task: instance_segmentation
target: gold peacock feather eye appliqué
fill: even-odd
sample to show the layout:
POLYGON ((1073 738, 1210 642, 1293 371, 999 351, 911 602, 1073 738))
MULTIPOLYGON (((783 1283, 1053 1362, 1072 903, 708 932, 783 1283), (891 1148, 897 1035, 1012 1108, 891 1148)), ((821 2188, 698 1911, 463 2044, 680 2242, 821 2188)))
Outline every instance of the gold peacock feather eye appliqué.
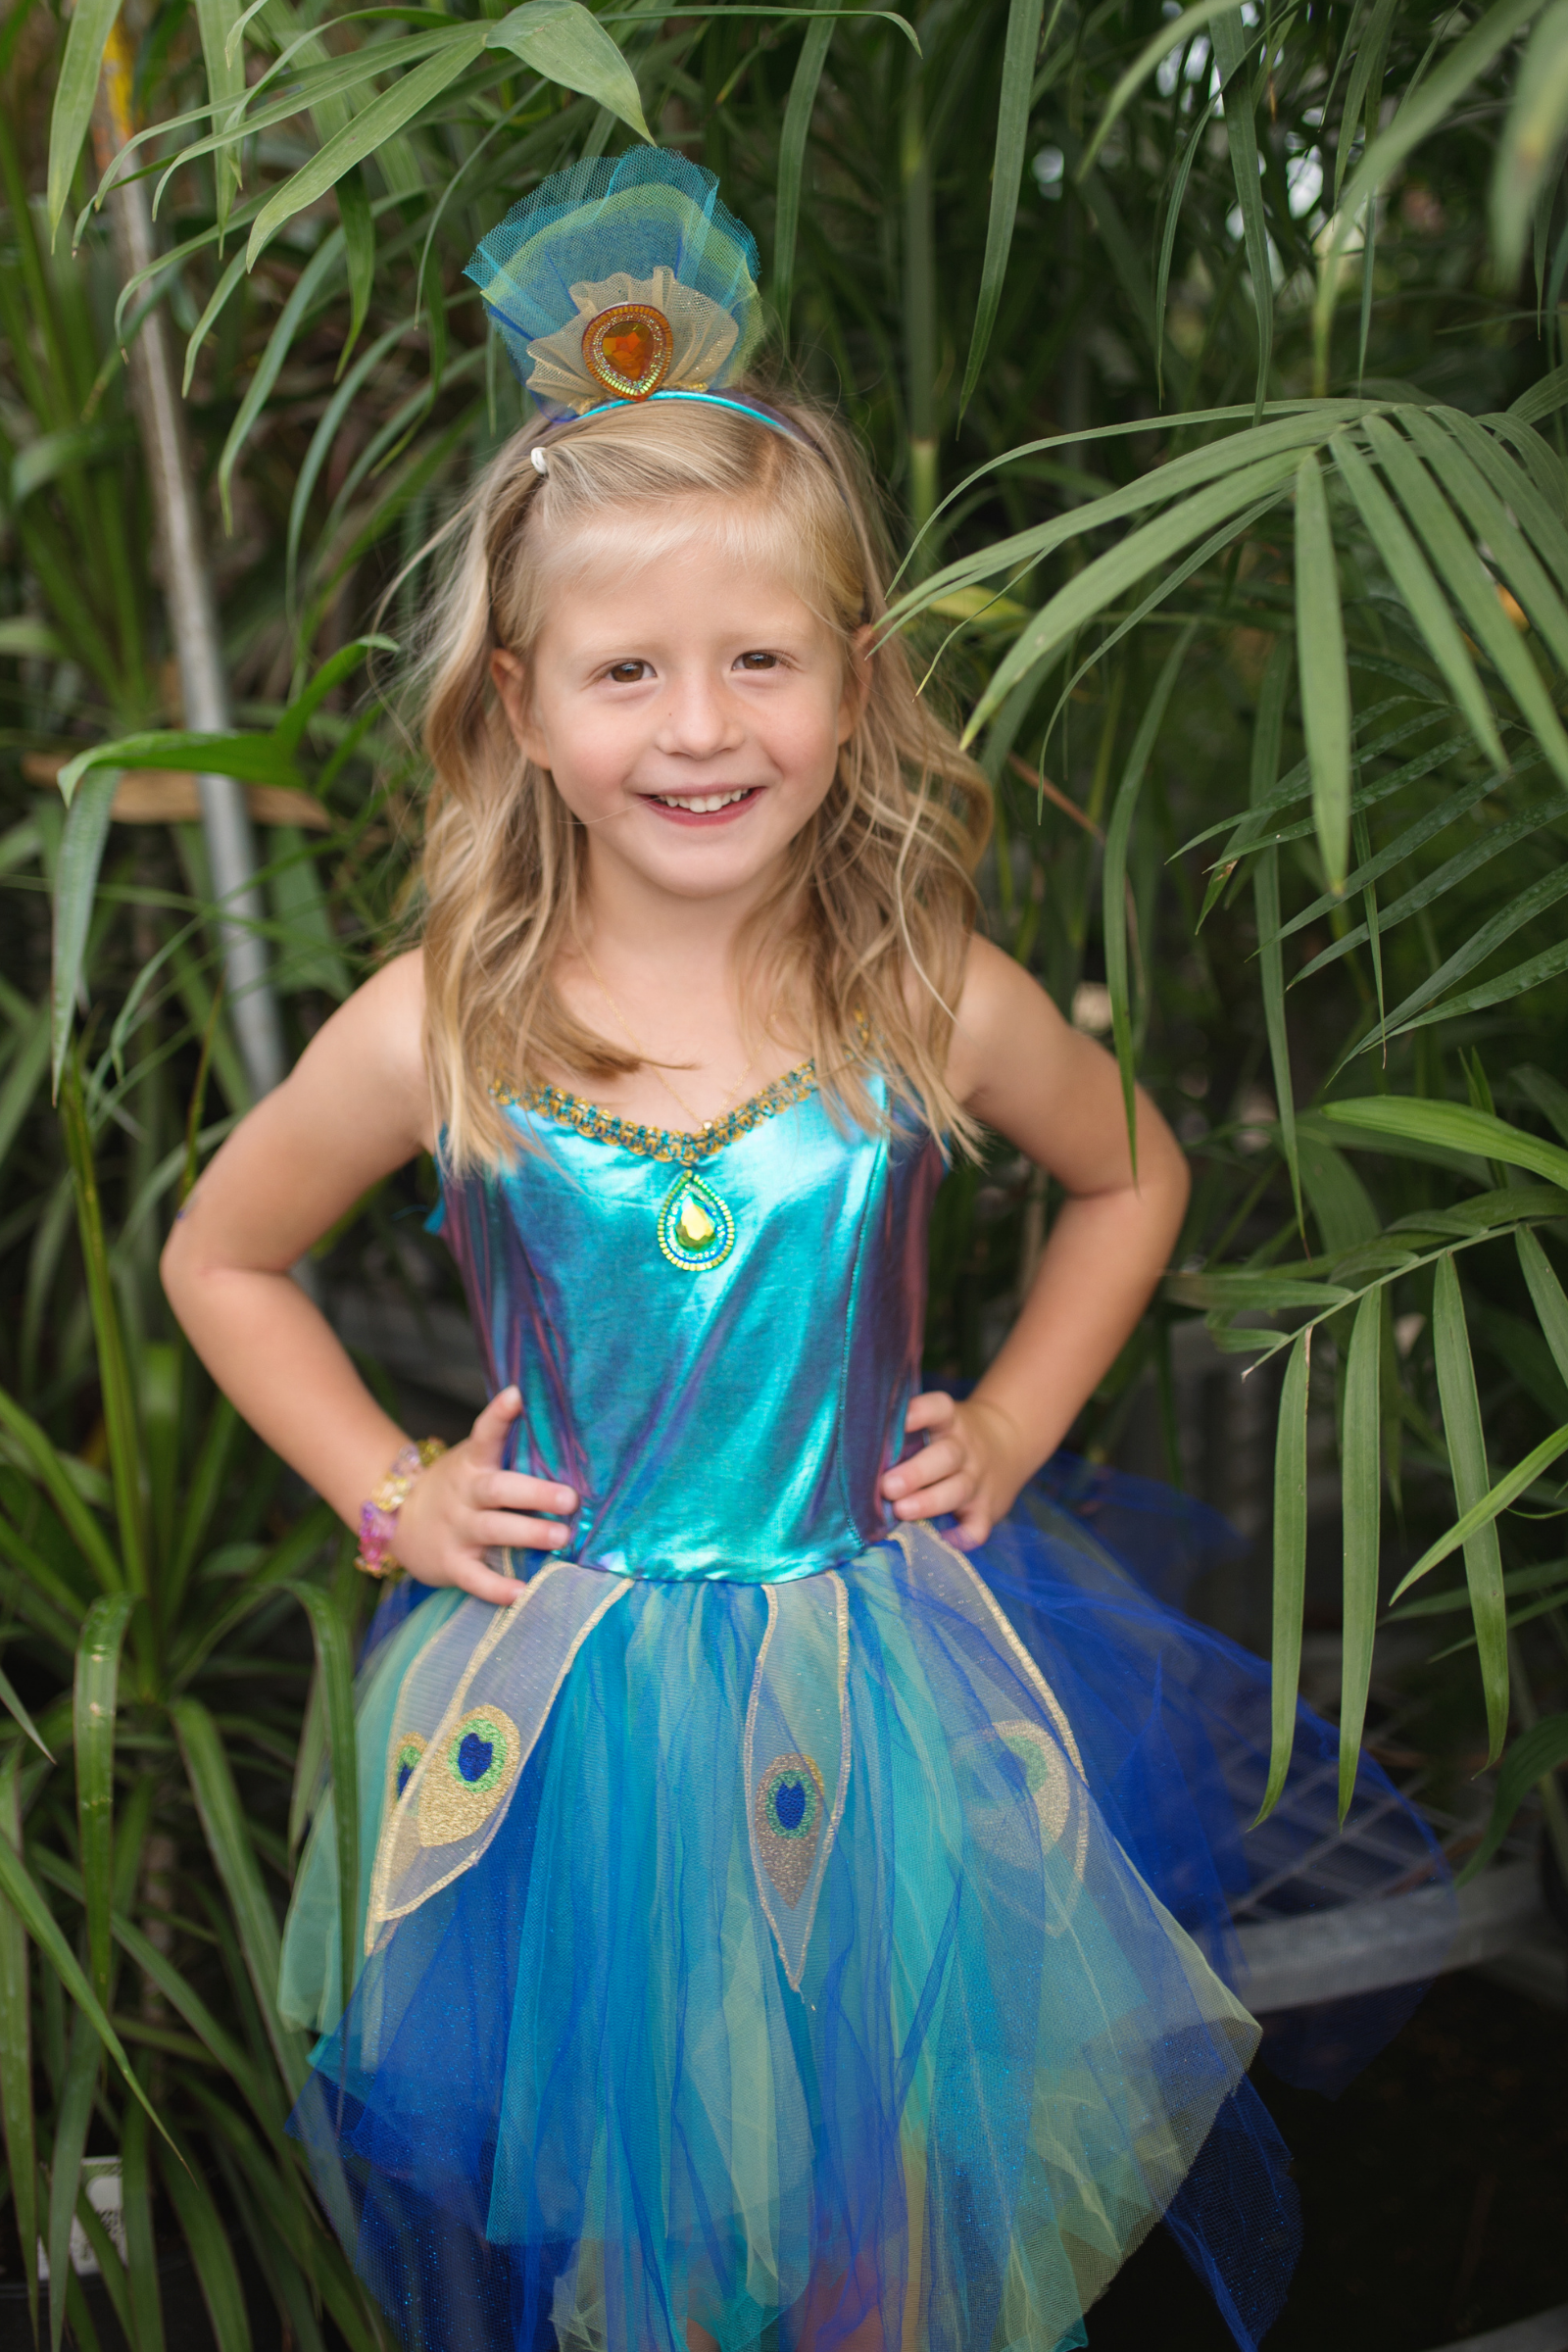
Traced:
POLYGON ((797 1906, 810 1880, 822 1832, 826 1796, 821 1772, 812 1757, 796 1751, 776 1758, 757 1785, 754 1800, 754 1825, 760 1861, 779 1896, 792 1910, 797 1906))
POLYGON ((418 1794, 417 1829, 420 1844, 426 1848, 449 1844, 477 1831, 506 1795, 518 1769, 521 1752, 520 1733, 509 1714, 492 1704, 468 1709, 446 1734, 439 1753, 426 1763, 418 1794))
POLYGON ((582 362, 596 382, 617 397, 634 400, 646 399, 662 386, 669 372, 674 352, 674 336, 668 318, 652 304, 626 301, 600 312, 588 321, 582 336, 582 362))
POLYGON ((389 1809, 400 1800, 425 1749, 426 1742, 423 1737, 415 1733, 409 1733, 394 1740, 388 1752, 387 1765, 387 1803, 389 1809))
POLYGON ((736 1223, 730 1208, 713 1187, 689 1168, 680 1175, 663 1200, 658 1218, 658 1244, 666 1260, 686 1272, 703 1272, 717 1266, 729 1256, 736 1241, 736 1223))

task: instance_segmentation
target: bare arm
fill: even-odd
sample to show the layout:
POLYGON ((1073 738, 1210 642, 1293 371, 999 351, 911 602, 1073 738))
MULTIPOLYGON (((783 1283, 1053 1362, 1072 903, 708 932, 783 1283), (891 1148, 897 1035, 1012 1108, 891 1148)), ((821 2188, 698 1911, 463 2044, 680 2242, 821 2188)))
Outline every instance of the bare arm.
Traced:
POLYGON ((952 1071, 955 1090, 974 1115, 1003 1134, 1062 1184, 1069 1198, 1057 1215, 1017 1321, 991 1367, 963 1405, 934 1393, 913 1401, 908 1427, 928 1433, 925 1449, 886 1475, 882 1487, 901 1518, 957 1513, 961 1543, 980 1542, 1057 1445, 1130 1335, 1168 1260, 1189 1197, 1188 1166, 1170 1131, 1141 1089, 1137 1097, 1138 1169, 1133 1173, 1117 1068, 1109 1054, 1069 1027, 1035 982, 1001 952, 978 939, 973 945, 954 1041, 952 1071))
MULTIPOLYGON (((408 1438, 369 1394, 326 1321, 287 1271, 374 1183, 435 1142, 421 1049, 421 962, 416 954, 387 966, 344 1004, 312 1042, 287 1080, 250 1113, 209 1165, 166 1246, 161 1269, 173 1311, 215 1380, 253 1427, 350 1524, 408 1438)), ((565 1539, 560 1523, 512 1514, 575 1508, 571 1490, 499 1470, 502 1442, 519 1403, 508 1391, 480 1415, 473 1436, 420 1478, 400 1518, 397 1556, 427 1583, 457 1583, 488 1599, 514 1598, 518 1588, 482 1565, 484 1545, 552 1546, 565 1539)))

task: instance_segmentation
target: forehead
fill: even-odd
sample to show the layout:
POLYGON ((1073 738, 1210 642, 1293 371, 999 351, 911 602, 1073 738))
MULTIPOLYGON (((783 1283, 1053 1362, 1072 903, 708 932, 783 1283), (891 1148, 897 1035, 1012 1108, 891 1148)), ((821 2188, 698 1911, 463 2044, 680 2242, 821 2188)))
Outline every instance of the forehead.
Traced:
POLYGON ((762 502, 706 494, 569 514, 541 533, 532 551, 539 564, 543 627, 594 611, 608 619, 639 611, 665 626, 714 617, 772 614, 775 625, 833 627, 827 583, 799 520, 762 502))

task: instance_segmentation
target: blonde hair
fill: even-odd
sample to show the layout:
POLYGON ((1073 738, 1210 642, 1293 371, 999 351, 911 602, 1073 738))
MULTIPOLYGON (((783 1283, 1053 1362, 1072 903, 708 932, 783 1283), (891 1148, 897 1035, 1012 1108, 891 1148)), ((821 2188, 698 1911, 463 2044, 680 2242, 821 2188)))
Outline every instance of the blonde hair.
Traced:
MULTIPOLYGON (((587 836, 544 772, 516 747, 491 681, 491 655, 502 648, 526 661, 544 623, 550 583, 634 506, 667 510, 638 540, 643 558, 691 535, 690 500, 721 501, 716 527, 736 551, 782 573, 850 652, 855 631, 885 616, 885 577, 872 495, 850 438, 815 409, 770 400, 803 439, 735 411, 678 401, 608 407, 550 438, 544 475, 531 455, 549 427, 534 423, 506 443, 448 528, 461 547, 437 600, 417 679, 432 781, 423 851, 425 1051, 447 1163, 455 1172, 505 1162, 519 1147, 496 1089, 524 1093, 562 1067, 590 1081, 636 1070, 638 1056, 587 1028, 561 1000, 552 970, 579 923, 587 836)), ((892 638, 868 657, 869 686, 825 800, 790 845, 778 886, 750 920, 737 952, 765 1034, 781 1010, 806 1038, 830 1105, 868 1129, 880 1122, 863 1078, 867 1054, 887 1076, 892 1097, 936 1132, 972 1149, 973 1128, 946 1083, 947 1049, 977 904, 971 876, 990 830, 986 780, 915 693, 903 644, 892 638)))

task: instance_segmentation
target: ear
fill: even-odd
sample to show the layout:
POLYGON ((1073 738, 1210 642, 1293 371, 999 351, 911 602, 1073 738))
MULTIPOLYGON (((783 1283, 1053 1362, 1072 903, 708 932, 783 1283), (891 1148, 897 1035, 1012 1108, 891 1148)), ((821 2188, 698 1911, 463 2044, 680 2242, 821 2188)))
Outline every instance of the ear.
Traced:
POLYGON ((876 631, 876 623, 866 623, 854 633, 849 642, 849 655, 840 706, 837 740, 841 746, 849 740, 863 713, 872 683, 872 649, 876 631))
POLYGON ((491 655, 490 673, 511 732, 526 758, 541 767, 549 768, 550 762, 542 732, 534 715, 528 671, 522 661, 510 651, 498 649, 491 655))

